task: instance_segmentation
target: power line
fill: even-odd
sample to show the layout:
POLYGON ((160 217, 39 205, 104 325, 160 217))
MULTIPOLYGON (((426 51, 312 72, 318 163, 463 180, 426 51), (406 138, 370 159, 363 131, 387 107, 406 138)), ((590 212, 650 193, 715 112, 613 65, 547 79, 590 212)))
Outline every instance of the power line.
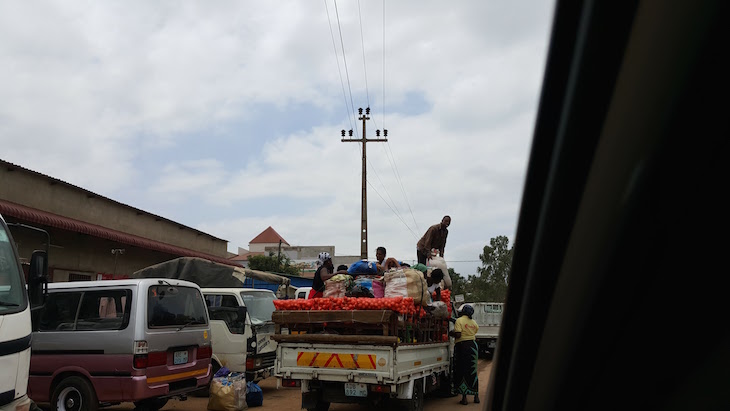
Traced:
POLYGON ((336 44, 333 31, 332 30, 331 19, 329 13, 327 4, 327 0, 324 0, 328 20, 328 24, 332 40, 333 48, 336 62, 341 83, 342 91, 345 104, 347 117, 351 128, 353 128, 353 124, 354 112, 352 118, 351 115, 350 108, 347 103, 347 96, 344 85, 344 81, 342 75, 341 68, 339 64, 339 58, 337 57, 337 53, 336 44))
POLYGON ((382 37, 383 41, 382 54, 383 54, 382 61, 383 72, 382 79, 382 86, 383 94, 382 103, 383 123, 383 127, 385 130, 385 82, 386 84, 385 77, 386 72, 385 67, 386 67, 385 60, 386 41, 385 30, 385 0, 383 0, 382 6, 383 14, 382 25, 383 23, 383 33, 382 37))
POLYGON ((394 213, 398 218, 406 227, 411 233, 413 235, 414 239, 415 239, 419 238, 417 236, 411 229, 398 213, 395 212, 380 194, 374 186, 368 180, 368 184, 376 193, 388 206, 394 213))
POLYGON ((364 45, 364 38, 362 26, 362 16, 360 6, 360 1, 358 0, 358 10, 360 26, 361 42, 363 57, 364 74, 365 80, 365 85, 367 101, 367 106, 370 107, 369 92, 368 82, 367 78, 366 61, 364 45))
MULTIPOLYGON (((341 28, 341 24, 340 22, 338 9, 336 0, 333 0, 334 4, 336 13, 338 28, 341 44, 342 53, 347 80, 350 97, 350 101, 352 109, 353 117, 355 112, 353 99, 352 97, 351 84, 349 76, 349 71, 347 65, 346 56, 341 28)), ((355 123, 355 129, 357 132, 357 123, 355 123)))

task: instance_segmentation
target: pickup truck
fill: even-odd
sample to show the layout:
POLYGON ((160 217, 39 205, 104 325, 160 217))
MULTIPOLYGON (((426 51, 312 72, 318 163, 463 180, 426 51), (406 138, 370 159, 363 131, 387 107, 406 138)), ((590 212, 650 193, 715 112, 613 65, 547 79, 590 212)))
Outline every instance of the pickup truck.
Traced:
POLYGON ((493 302, 478 302, 474 303, 469 303, 474 309, 473 320, 478 323, 479 329, 476 335, 476 340, 479 347, 480 354, 487 356, 493 355, 497 345, 502 317, 504 304, 493 302))
POLYGON ((274 363, 276 343, 269 338, 274 332, 274 325, 271 321, 271 314, 274 309, 275 294, 271 290, 244 288, 201 288, 209 310, 213 348, 213 371, 216 372, 222 365, 232 371, 245 373, 247 381, 257 382, 272 375, 274 363))
POLYGON ((349 310, 295 311, 277 310, 271 316, 278 329, 273 338, 277 343, 277 358, 274 372, 285 387, 301 387, 302 407, 310 411, 326 411, 332 403, 361 403, 376 407, 393 400, 399 401, 409 410, 419 411, 423 409, 425 394, 439 390, 450 394, 453 344, 447 336, 451 323, 446 320, 437 320, 428 318, 410 319, 393 310, 349 310))

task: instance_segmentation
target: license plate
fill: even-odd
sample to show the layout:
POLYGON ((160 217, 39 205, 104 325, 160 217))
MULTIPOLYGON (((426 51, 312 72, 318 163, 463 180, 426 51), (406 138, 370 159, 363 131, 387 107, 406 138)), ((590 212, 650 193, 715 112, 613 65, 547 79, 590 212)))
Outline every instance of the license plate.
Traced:
POLYGON ((174 353, 174 359, 173 363, 176 365, 179 364, 183 364, 188 362, 188 351, 177 351, 175 352, 174 353))
POLYGON ((345 383, 345 395, 353 397, 367 397, 367 385, 358 383, 345 383))

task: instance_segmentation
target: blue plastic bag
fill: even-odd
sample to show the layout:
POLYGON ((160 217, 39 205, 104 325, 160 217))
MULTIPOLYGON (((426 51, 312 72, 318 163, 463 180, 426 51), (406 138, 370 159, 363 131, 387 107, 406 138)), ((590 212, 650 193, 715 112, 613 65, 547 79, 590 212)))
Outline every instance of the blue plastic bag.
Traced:
POLYGON ((230 370, 227 368, 223 366, 215 373, 213 377, 215 378, 218 377, 224 377, 229 375, 230 374, 230 370))
POLYGON ((262 406, 263 402, 263 393, 261 389, 257 384, 250 380, 247 384, 246 404, 250 407, 262 406))
POLYGON ((365 260, 363 260, 352 263, 348 269, 348 274, 357 275, 368 274, 373 275, 377 274, 377 269, 376 264, 377 263, 365 260))

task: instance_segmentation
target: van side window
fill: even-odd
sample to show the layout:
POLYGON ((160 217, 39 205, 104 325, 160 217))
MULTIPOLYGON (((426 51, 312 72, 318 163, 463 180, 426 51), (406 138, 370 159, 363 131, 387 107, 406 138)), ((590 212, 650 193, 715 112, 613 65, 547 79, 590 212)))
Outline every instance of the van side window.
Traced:
POLYGON ((238 310, 237 308, 239 305, 235 297, 231 295, 211 294, 206 294, 205 297, 208 308, 209 316, 211 320, 220 320, 225 322, 229 330, 233 334, 244 334, 244 323, 245 319, 239 317, 238 310))
POLYGON ((76 326, 76 330, 120 330, 126 328, 129 322, 129 313, 131 302, 131 290, 111 290, 90 291, 83 294, 76 326))
POLYGON ((40 315, 38 326, 38 331, 69 331, 74 330, 75 320, 81 295, 80 291, 66 292, 50 293, 47 298, 46 303, 40 315))

